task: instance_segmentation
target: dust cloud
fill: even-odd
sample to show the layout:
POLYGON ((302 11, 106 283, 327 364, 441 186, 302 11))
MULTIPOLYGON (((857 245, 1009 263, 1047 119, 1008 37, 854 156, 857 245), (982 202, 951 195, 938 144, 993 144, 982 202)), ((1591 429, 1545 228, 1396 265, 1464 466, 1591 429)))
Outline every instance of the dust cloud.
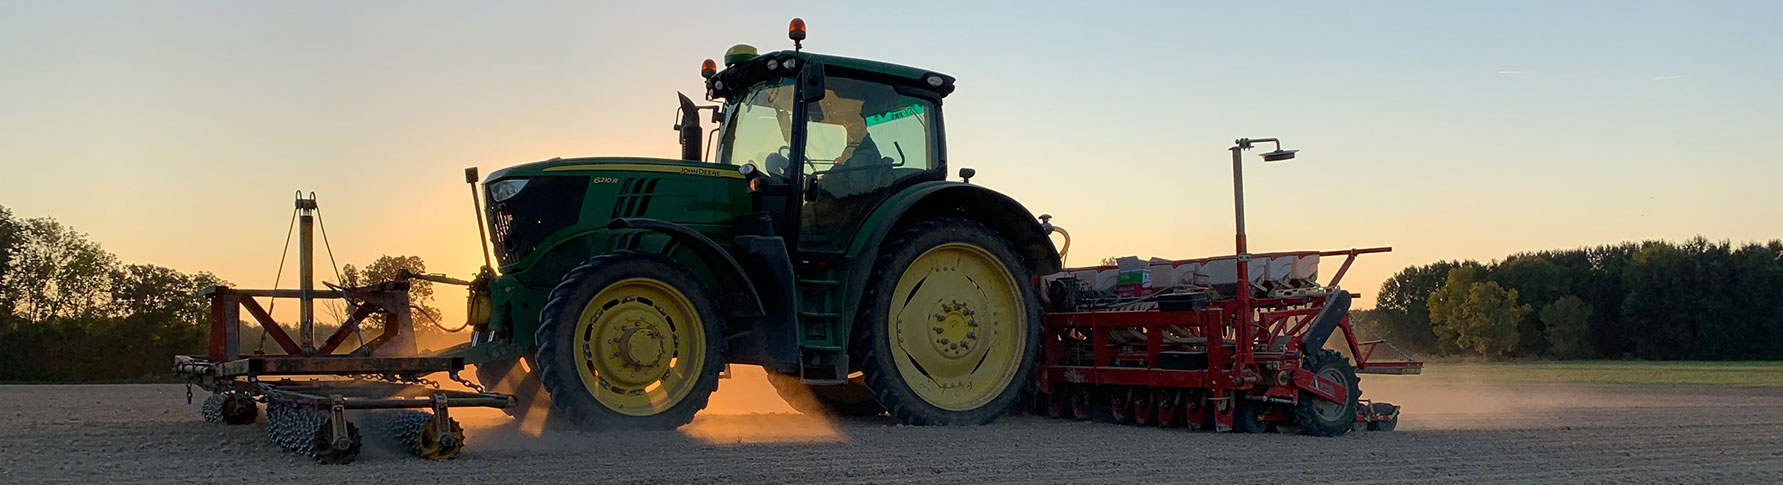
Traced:
MULTIPOLYGON (((792 409, 778 394, 768 381, 763 367, 748 365, 732 365, 729 379, 721 379, 717 391, 711 395, 707 406, 694 421, 678 430, 684 436, 711 445, 768 443, 809 443, 846 441, 832 418, 803 415, 792 409)), ((542 390, 525 375, 533 370, 522 363, 509 369, 506 376, 494 383, 480 383, 495 392, 514 393, 530 393, 537 398, 520 400, 523 405, 530 402, 532 407, 515 418, 500 410, 484 408, 459 408, 452 411, 454 416, 466 430, 467 436, 483 444, 494 442, 512 444, 516 441, 546 437, 557 434, 577 434, 573 427, 550 417, 552 412, 542 390)), ((462 385, 437 378, 445 389, 466 389, 462 385)), ((474 366, 460 373, 468 378, 475 375, 474 366)))
POLYGON ((717 392, 712 394, 707 408, 701 412, 701 417, 679 430, 685 435, 710 444, 789 443, 841 442, 846 440, 832 418, 800 414, 789 406, 768 381, 765 368, 751 365, 732 365, 729 379, 721 379, 717 392), (731 419, 704 419, 704 417, 732 415, 731 419), (735 415, 745 415, 746 419, 735 419, 735 415))
POLYGON ((1607 397, 1619 392, 1609 388, 1554 385, 1512 385, 1444 377, 1440 375, 1401 376, 1363 375, 1360 384, 1363 399, 1401 405, 1400 430, 1465 430, 1564 427, 1570 425, 1569 417, 1602 408, 1667 405, 1661 402, 1629 402, 1626 397, 1607 397))

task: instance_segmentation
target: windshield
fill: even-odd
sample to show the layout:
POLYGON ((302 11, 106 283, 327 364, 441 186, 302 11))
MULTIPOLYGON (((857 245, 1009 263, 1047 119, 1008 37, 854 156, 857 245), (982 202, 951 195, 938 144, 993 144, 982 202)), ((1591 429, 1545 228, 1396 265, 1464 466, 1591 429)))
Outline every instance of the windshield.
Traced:
MULTIPOLYGON (((810 119, 806 127, 806 174, 818 175, 845 167, 863 170, 879 164, 895 168, 933 169, 929 143, 931 102, 899 95, 886 86, 843 78, 832 78, 826 97, 810 106, 810 119)), ((722 136, 718 161, 734 165, 754 164, 769 176, 784 177, 790 165, 791 111, 794 88, 788 80, 755 87, 728 109, 730 117, 722 136)))
POLYGON ((784 177, 789 164, 791 131, 792 125, 790 116, 792 104, 793 88, 789 81, 757 87, 730 108, 731 115, 721 140, 719 160, 732 165, 754 164, 768 175, 784 177))

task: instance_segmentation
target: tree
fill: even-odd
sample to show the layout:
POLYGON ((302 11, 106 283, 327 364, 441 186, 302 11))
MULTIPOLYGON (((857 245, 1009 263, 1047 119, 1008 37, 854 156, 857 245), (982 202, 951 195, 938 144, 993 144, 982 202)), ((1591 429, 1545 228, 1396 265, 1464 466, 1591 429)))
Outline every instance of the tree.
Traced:
MULTIPOLYGON (((1555 263, 1552 259, 1555 254, 1551 252, 1515 255, 1491 267, 1484 280, 1498 283, 1501 287, 1516 290, 1523 301, 1552 302, 1562 297, 1572 295, 1572 274, 1567 268, 1555 263)), ((1513 354, 1519 356, 1539 355, 1545 352, 1549 343, 1544 334, 1543 320, 1532 312, 1517 323, 1520 340, 1513 354)))
POLYGON ((1636 254, 1627 274, 1628 280, 1622 319, 1636 355, 1654 359, 1731 358, 1722 351, 1728 338, 1745 339, 1753 336, 1724 334, 1724 329, 1730 323, 1729 307, 1736 304, 1727 297, 1733 283, 1733 276, 1725 260, 1729 249, 1725 243, 1717 244, 1698 238, 1679 244, 1657 241, 1644 244, 1636 254))
MULTIPOLYGON (((404 270, 414 274, 426 274, 426 263, 419 256, 397 256, 383 255, 360 270, 349 264, 343 267, 343 286, 354 287, 395 280, 399 271, 404 270)), ((417 324, 419 330, 433 327, 424 323, 430 321, 438 322, 441 317, 441 311, 434 306, 432 282, 420 280, 410 280, 410 303, 414 306, 412 318, 417 324)), ((383 315, 374 315, 370 320, 369 328, 382 328, 386 321, 383 315)))
POLYGON ((208 301, 195 293, 204 287, 229 284, 209 273, 186 274, 166 267, 143 264, 132 264, 113 270, 110 279, 110 304, 114 315, 122 316, 143 315, 165 320, 194 324, 204 321, 208 313, 208 301))
POLYGON ((116 258, 79 233, 49 217, 26 220, 0 289, 8 294, 2 300, 12 302, 16 314, 27 320, 41 322, 53 319, 94 316, 105 311, 105 299, 111 271, 116 264, 116 258))
POLYGON ((1578 297, 1569 295, 1554 301, 1543 308, 1540 312, 1539 318, 1545 326, 1545 335, 1548 341, 1548 353, 1554 357, 1564 359, 1572 359, 1588 357, 1594 353, 1593 346, 1587 337, 1590 329, 1589 319, 1593 308, 1578 297))
POLYGON ((1376 335, 1412 352, 1436 352, 1440 350, 1431 323, 1427 302, 1431 295, 1443 285, 1452 270, 1459 267, 1477 267, 1478 263, 1441 261, 1430 265, 1407 267, 1383 283, 1377 298, 1376 307, 1367 320, 1369 329, 1376 335))
MULTIPOLYGON (((0 285, 6 284, 6 275, 11 273, 11 262, 19 244, 22 228, 17 220, 13 218, 10 210, 0 205, 0 285)), ((6 329, 12 314, 13 306, 13 292, 5 287, 0 287, 0 332, 6 329)))
POLYGON ((1517 290, 1506 290, 1494 282, 1480 282, 1477 268, 1464 267, 1451 271, 1447 282, 1430 297, 1428 304, 1433 329, 1438 339, 1438 348, 1448 351, 1458 351, 1491 358, 1504 358, 1519 341, 1516 325, 1530 310, 1529 305, 1517 305, 1517 290))
POLYGON ((1628 279, 1627 273, 1633 264, 1633 257, 1640 245, 1630 242, 1586 248, 1589 269, 1585 281, 1579 285, 1578 295, 1593 307, 1594 311, 1590 319, 1591 333, 1590 340, 1599 354, 1609 356, 1632 356, 1633 346, 1627 330, 1622 321, 1623 311, 1622 306, 1625 301, 1628 279))

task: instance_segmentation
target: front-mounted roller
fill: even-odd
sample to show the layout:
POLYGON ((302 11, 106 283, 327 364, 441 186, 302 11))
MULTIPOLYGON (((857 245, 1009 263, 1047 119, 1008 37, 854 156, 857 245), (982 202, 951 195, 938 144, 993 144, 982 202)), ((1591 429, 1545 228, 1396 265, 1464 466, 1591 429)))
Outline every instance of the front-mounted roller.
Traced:
POLYGON ((285 450, 303 455, 321 464, 342 464, 352 462, 358 455, 362 447, 362 438, 358 426, 345 418, 344 407, 335 403, 301 402, 280 399, 271 401, 268 406, 267 434, 271 440, 285 450))
POLYGON ((266 435, 283 449, 328 464, 348 463, 358 456, 362 443, 361 428, 351 421, 349 412, 428 409, 432 412, 409 412, 403 416, 427 416, 373 429, 378 439, 393 438, 420 458, 445 459, 455 456, 464 444, 462 429, 449 417, 448 408, 467 406, 505 408, 515 403, 511 395, 483 391, 457 375, 466 363, 462 356, 423 355, 417 348, 409 294, 412 280, 469 284, 438 276, 399 272, 395 279, 363 286, 315 288, 312 229, 321 222, 314 194, 297 197, 293 218, 298 239, 299 286, 295 289, 247 289, 213 286, 198 292, 209 301, 208 353, 201 356, 174 356, 174 373, 211 393, 198 407, 205 422, 239 425, 256 423, 261 403, 265 403, 266 435), (338 300, 348 313, 333 332, 318 338, 315 300, 338 300), (279 323, 260 301, 279 298, 298 299, 299 318, 295 333, 279 323), (262 342, 278 345, 278 354, 241 348, 242 326, 257 325, 264 336, 262 342), (443 374, 472 390, 445 390, 427 377, 443 374), (382 322, 374 329, 361 329, 374 317, 382 322))
POLYGON ((385 446, 413 456, 430 460, 447 460, 456 457, 465 445, 464 431, 457 421, 443 412, 426 412, 411 410, 377 412, 366 419, 367 426, 376 437, 377 441, 385 446))
POLYGON ((201 405, 201 414, 206 422, 236 425, 252 424, 256 421, 258 413, 258 405, 252 396, 246 393, 230 391, 210 395, 201 405))

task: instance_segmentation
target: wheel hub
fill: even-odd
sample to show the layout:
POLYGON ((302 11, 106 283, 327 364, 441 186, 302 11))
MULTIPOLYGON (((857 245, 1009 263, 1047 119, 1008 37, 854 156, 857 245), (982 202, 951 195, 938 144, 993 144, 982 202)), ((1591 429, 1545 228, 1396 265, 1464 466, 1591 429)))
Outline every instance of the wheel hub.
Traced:
POLYGON ((936 337, 931 341, 935 351, 942 356, 957 359, 969 355, 972 348, 980 344, 978 329, 981 323, 975 318, 976 312, 967 304, 954 299, 945 303, 937 302, 937 308, 933 315, 937 322, 932 329, 936 337))
POLYGON ((596 400, 609 409, 628 415, 648 416, 669 408, 692 391, 701 367, 705 336, 694 306, 682 292, 662 281, 649 278, 632 278, 613 283, 599 292, 586 303, 574 334, 573 351, 578 355, 577 370, 583 383, 596 400))
POLYGON ((653 329, 640 326, 627 327, 618 339, 619 343, 618 355, 631 365, 641 367, 652 367, 661 362, 665 340, 660 333, 653 329))

